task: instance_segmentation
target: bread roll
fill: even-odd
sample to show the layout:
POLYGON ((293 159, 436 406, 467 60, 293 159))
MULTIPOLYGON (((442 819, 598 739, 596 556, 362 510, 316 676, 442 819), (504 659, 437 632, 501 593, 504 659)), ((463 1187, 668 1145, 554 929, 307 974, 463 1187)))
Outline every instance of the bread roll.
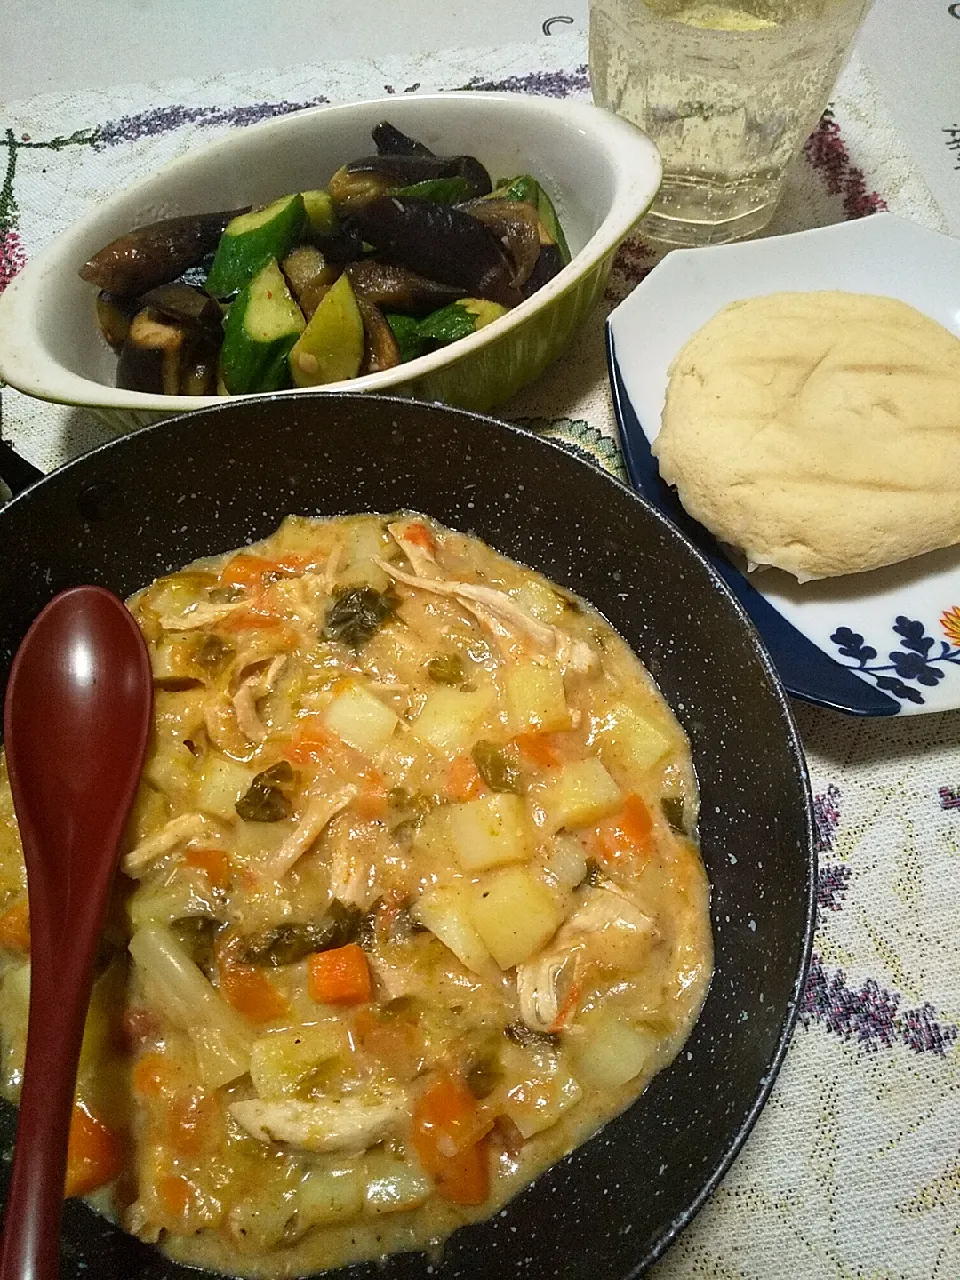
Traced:
POLYGON ((695 334, 672 362, 661 431, 653 447, 664 481, 675 486, 685 508, 721 540, 743 550, 751 567, 773 564, 803 581, 869 570, 960 542, 960 339, 901 300, 840 292, 780 293, 741 301, 725 307, 695 334))

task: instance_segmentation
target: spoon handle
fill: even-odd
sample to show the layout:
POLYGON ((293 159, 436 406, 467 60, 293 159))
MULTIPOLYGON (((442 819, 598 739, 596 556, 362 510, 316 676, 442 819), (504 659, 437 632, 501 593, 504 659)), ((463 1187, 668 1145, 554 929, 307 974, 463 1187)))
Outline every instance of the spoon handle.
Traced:
POLYGON ((67 1161, 67 1142, 73 1107, 73 1091, 91 985, 93 956, 97 935, 84 920, 81 937, 54 936, 58 931, 48 928, 33 936, 27 1050, 12 1173, 6 1208, 0 1264, 0 1280, 57 1280, 60 1274, 59 1232, 67 1161))

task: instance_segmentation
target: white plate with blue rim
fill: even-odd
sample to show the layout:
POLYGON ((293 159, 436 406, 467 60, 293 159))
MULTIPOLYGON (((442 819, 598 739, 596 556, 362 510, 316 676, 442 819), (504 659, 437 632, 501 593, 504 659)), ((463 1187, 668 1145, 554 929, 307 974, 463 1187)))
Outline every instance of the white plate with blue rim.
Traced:
POLYGON ((659 430, 671 361, 688 339, 722 307, 739 299, 785 291, 839 290, 896 297, 923 312, 960 337, 960 242, 886 213, 857 221, 740 244, 671 252, 613 313, 607 323, 607 352, 615 408, 627 470, 634 487, 669 517, 707 556, 752 617, 789 692, 811 702, 857 715, 915 714, 960 708, 960 545, 871 572, 802 584, 779 570, 767 569, 747 575, 681 506, 674 491, 662 482, 650 447, 659 430))

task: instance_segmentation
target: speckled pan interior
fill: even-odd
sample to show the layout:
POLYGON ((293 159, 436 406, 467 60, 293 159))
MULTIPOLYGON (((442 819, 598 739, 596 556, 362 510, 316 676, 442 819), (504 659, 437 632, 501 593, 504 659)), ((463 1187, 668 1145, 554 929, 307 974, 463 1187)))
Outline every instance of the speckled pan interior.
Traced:
MULTIPOLYGON (((628 1112, 538 1180, 490 1222, 458 1232, 431 1270, 421 1254, 349 1269, 355 1280, 507 1275, 536 1280, 617 1280, 639 1274, 690 1220, 738 1150, 769 1090, 791 1029, 809 950, 815 871, 806 776, 787 704, 751 626, 709 568, 669 524, 630 490, 557 447, 486 418, 408 401, 329 396, 241 402, 174 419, 107 445, 54 474, 0 511, 0 683, 29 621, 55 591, 84 581, 103 584, 123 595, 200 555, 221 552, 266 535, 290 512, 320 516, 411 507, 482 539, 591 601, 626 638, 653 674, 690 736, 702 795, 701 841, 712 890, 717 969, 701 1018, 683 1052, 628 1112)), ((64 1224, 64 1280, 171 1280, 201 1273, 178 1267, 71 1201, 64 1224)), ((14 1126, 5 1107, 0 1132, 7 1156, 14 1126)))

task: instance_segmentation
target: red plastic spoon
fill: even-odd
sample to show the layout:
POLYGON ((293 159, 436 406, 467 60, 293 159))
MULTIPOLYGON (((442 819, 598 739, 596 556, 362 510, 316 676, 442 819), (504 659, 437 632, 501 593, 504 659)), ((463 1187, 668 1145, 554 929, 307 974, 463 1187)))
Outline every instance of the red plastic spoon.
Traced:
POLYGON ((0 1257, 0 1280, 55 1280, 59 1276, 60 1228, 68 1139, 80 1047, 91 988, 93 964, 123 831, 137 787, 151 722, 152 686, 149 658, 135 621, 118 598, 100 587, 78 587, 57 595, 35 619, 14 660, 8 684, 4 717, 6 757, 27 868, 31 940, 31 980, 27 1048, 15 1151, 0 1257))

